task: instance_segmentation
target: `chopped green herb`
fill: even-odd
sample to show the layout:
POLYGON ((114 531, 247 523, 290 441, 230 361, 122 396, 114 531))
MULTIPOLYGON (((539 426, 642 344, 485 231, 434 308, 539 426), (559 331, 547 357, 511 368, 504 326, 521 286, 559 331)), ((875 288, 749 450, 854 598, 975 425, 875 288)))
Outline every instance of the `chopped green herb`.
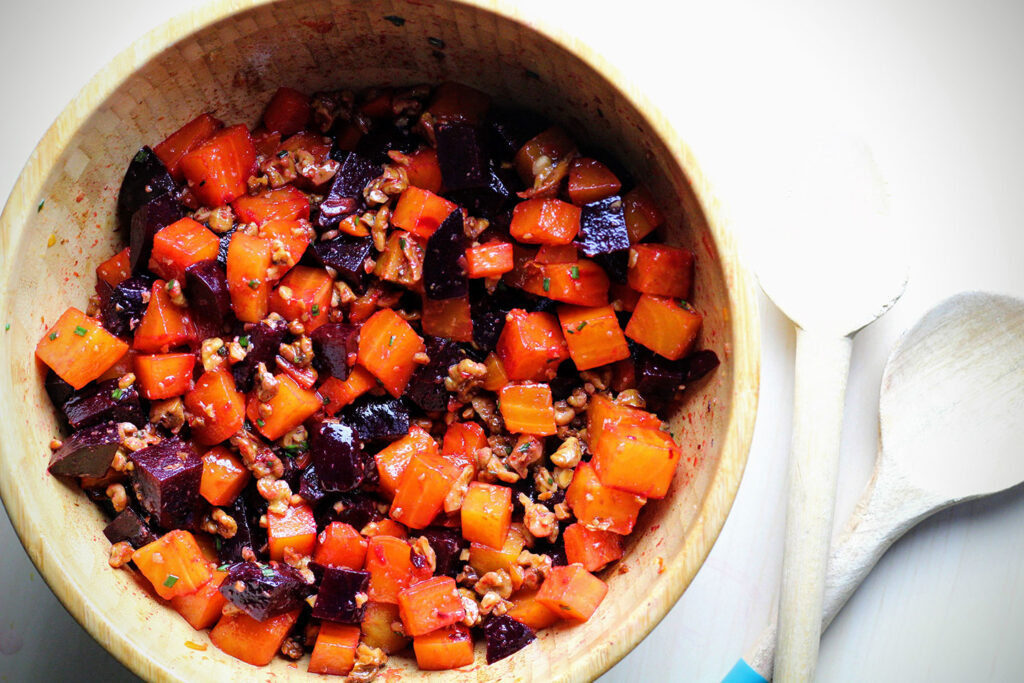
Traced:
POLYGON ((239 338, 238 342, 240 347, 245 348, 249 347, 250 339, 248 335, 247 335, 239 338))
POLYGON ((120 387, 114 389, 111 393, 112 399, 117 400, 121 399, 123 395, 124 391, 120 387))
POLYGON ((222 572, 227 570, 229 566, 229 563, 225 563, 220 565, 215 569, 218 571, 222 572))
POLYGON ((6 332, 7 331, 10 330, 11 325, 9 324, 11 323, 7 323, 4 328, 6 332))
POLYGON ((394 343, 396 338, 395 335, 391 335, 389 339, 388 345, 389 347, 393 346, 394 343))
POLYGON ((49 334, 49 339, 52 341, 57 339, 59 335, 58 336, 58 332, 54 331, 49 334))
POLYGON ((398 28, 404 25, 406 21, 403 17, 396 15, 388 15, 383 18, 388 21, 398 28))
POLYGON ((551 282, 549 277, 545 277, 543 280, 543 291, 548 292, 550 291, 550 288, 551 282))
POLYGON ((164 587, 172 587, 176 584, 179 579, 177 575, 169 574, 163 583, 164 587))
POLYGON ((274 570, 269 567, 262 567, 261 571, 264 577, 271 577, 275 574, 274 570))
POLYGON ((260 419, 257 419, 257 424, 259 427, 263 427, 265 426, 265 422, 262 418, 258 418, 260 419))
POLYGON ((400 237, 399 242, 401 249, 405 250, 407 246, 407 242, 405 238, 401 238, 400 237))
POLYGON ((322 398, 322 402, 325 406, 330 404, 332 399, 328 396, 323 396, 322 398))
POLYGON ((215 549, 219 551, 222 547, 222 541, 220 537, 216 536, 214 540, 215 540, 215 549))
POLYGON ((577 266, 573 266, 571 270, 571 278, 574 279, 579 279, 580 275, 579 267, 577 266))
POLYGON ((288 150, 281 150, 276 154, 277 158, 281 159, 287 156, 288 156, 289 152, 288 150))
POLYGON ((42 210, 44 206, 45 200, 41 200, 37 208, 37 213, 41 211, 42 210))
POLYGON ((74 330, 74 334, 78 336, 86 336, 88 330, 81 326, 76 326, 74 330))
POLYGON ((517 450, 521 453, 524 453, 530 450, 530 443, 528 442, 524 442, 523 444, 519 446, 517 450))
POLYGON ((525 69, 525 75, 529 78, 536 79, 534 80, 539 80, 540 78, 539 74, 529 69, 525 69))
POLYGON ((229 353, 227 347, 225 346, 221 346, 221 347, 217 349, 217 354, 222 357, 226 357, 229 353))
POLYGON ((134 157, 133 161, 139 163, 144 162, 148 157, 148 153, 146 149, 142 147, 137 153, 134 157))
POLYGON ((589 323, 586 321, 582 321, 576 328, 577 332, 582 330, 589 323))
POLYGON ((307 442, 300 442, 302 443, 287 446, 283 446, 282 449, 288 456, 293 456, 304 451, 308 449, 308 445, 307 442))
POLYGON ((319 314, 320 309, 319 304, 313 304, 311 308, 311 314, 314 316, 320 315, 319 314))
POLYGON ((247 284, 250 288, 254 290, 258 288, 260 284, 259 280, 255 279, 250 279, 247 284))

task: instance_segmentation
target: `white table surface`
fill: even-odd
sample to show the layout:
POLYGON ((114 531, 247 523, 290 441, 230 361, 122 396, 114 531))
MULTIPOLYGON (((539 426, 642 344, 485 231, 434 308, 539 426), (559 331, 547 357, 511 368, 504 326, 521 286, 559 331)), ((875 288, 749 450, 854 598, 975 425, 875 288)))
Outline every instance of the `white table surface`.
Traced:
MULTIPOLYGON (((911 280, 903 300, 883 319, 856 337, 849 384, 836 519, 845 520, 868 477, 876 451, 878 390, 885 357, 898 336, 932 305, 958 291, 976 288, 1024 296, 1024 4, 1011 1, 865 0, 844 3, 738 0, 710 3, 637 0, 604 8, 591 0, 531 0, 522 4, 579 33, 635 78, 675 120, 735 216, 740 237, 764 228, 763 200, 806 135, 806 121, 831 121, 865 136, 888 180, 893 215, 910 245, 911 280)), ((1024 674, 1024 491, 1014 490, 940 514, 913 531, 890 550, 822 639, 817 681, 1020 681, 1024 674)), ((747 471, 724 530, 697 577, 661 625, 601 681, 671 680, 718 681, 766 623, 780 574, 785 468, 791 417, 793 330, 779 312, 761 296, 763 351, 760 409, 747 471)), ((0 2, 0 141, 0 196, 7 195, 28 155, 51 121, 93 73, 144 31, 199 2, 192 0, 129 0, 25 2, 0 2)), ((0 511, 0 681, 135 680, 76 624, 53 597, 22 550, 5 514, 0 511)), ((964 452, 963 467, 970 468, 972 454, 964 452)))

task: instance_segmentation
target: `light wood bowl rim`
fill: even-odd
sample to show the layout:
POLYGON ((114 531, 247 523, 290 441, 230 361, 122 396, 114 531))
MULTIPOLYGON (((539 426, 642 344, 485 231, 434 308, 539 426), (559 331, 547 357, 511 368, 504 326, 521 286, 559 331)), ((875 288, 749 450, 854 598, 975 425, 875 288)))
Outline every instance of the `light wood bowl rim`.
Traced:
MULTIPOLYGON (((636 610, 622 625, 622 634, 599 657, 594 650, 578 654, 565 680, 593 680, 617 663, 653 629, 675 604, 702 564, 724 524, 740 482, 751 443, 757 406, 760 370, 760 326, 752 278, 740 260, 734 239, 726 227, 723 209, 692 154, 668 120, 614 65, 578 38, 539 17, 523 15, 511 0, 446 0, 495 14, 510 21, 523 23, 557 45, 573 53, 603 77, 647 119, 650 134, 662 140, 684 170, 705 214, 728 289, 732 346, 727 360, 733 367, 733 388, 721 457, 696 520, 687 532, 684 547, 695 547, 688 562, 681 552, 677 562, 666 562, 665 571, 653 588, 655 610, 641 619, 636 610)), ((229 16, 276 0, 215 0, 173 18, 139 38, 92 77, 48 129, 24 165, 0 218, 0 240, 12 246, 34 210, 33 199, 39 195, 55 161, 93 111, 143 64, 179 40, 229 16)), ((48 552, 51 543, 26 543, 25 539, 49 531, 35 526, 25 507, 32 502, 25 499, 17 485, 17 473, 10 470, 5 452, 17 445, 14 429, 7 422, 0 426, 0 494, 14 528, 31 559, 54 594, 77 621, 120 662, 137 674, 154 671, 154 662, 140 652, 113 619, 68 581, 48 552)), ((156 681, 180 681, 174 672, 158 664, 156 681)), ((0 414, 10 414, 9 392, 0 391, 0 414)), ((9 260, 0 261, 0 273, 6 284, 11 268, 9 260)), ((6 286, 0 290, 0 303, 13 293, 6 286)), ((6 337, 0 339, 0 351, 7 345, 6 337)))

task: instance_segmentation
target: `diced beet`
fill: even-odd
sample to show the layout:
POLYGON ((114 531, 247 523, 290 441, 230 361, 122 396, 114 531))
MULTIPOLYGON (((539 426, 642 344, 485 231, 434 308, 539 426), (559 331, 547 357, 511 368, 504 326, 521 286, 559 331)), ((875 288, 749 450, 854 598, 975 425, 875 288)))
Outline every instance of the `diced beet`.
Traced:
POLYGON ((349 374, 348 356, 357 352, 358 327, 341 323, 328 323, 319 327, 310 334, 314 352, 313 366, 321 376, 329 375, 341 380, 346 380, 349 374))
POLYGON ((127 507, 118 514, 102 531, 111 544, 127 541, 132 547, 137 549, 154 541, 158 538, 146 523, 132 507, 127 507))
POLYGON ((426 296, 435 300, 461 297, 468 294, 469 282, 465 269, 465 248, 466 238, 463 232, 463 216, 461 210, 456 209, 446 218, 428 240, 425 251, 423 265, 423 279, 426 296))
POLYGON ((635 349, 631 349, 635 376, 636 388, 647 401, 650 408, 658 409, 673 399, 683 381, 683 371, 680 363, 669 360, 638 345, 635 349))
POLYGON ((124 388, 119 387, 117 378, 89 385, 74 393, 63 405, 62 409, 72 429, 80 429, 103 422, 130 422, 140 427, 149 422, 143 411, 138 393, 134 384, 124 388))
MULTIPOLYGON (((387 153, 391 151, 406 153, 414 152, 420 146, 420 139, 407 130, 386 122, 376 122, 370 131, 360 138, 355 149, 356 153, 373 163, 380 165, 390 163, 390 159, 387 153)), ((374 178, 381 173, 379 167, 374 178)))
POLYGON ((708 374, 717 367, 720 363, 716 353, 714 351, 705 349, 694 352, 688 355, 679 361, 682 375, 682 383, 686 384, 694 382, 708 374))
POLYGON ((58 376, 52 369, 48 369, 44 382, 44 387, 54 406, 59 407, 63 405, 75 392, 73 387, 58 376))
POLYGON ((163 228, 181 219, 184 215, 180 204, 173 193, 168 193, 155 198, 140 207, 131 215, 130 230, 130 260, 132 272, 137 273, 147 270, 151 254, 154 235, 163 228))
POLYGON ((534 547, 532 551, 536 554, 545 554, 552 558, 552 566, 566 566, 568 563, 565 551, 564 542, 564 528, 569 525, 565 522, 559 524, 560 529, 558 539, 553 543, 544 538, 536 539, 534 547))
POLYGON ((316 504, 326 496, 314 466, 311 465, 304 470, 299 479, 300 484, 298 493, 303 499, 312 504, 316 504))
POLYGON ((483 629, 486 641, 486 662, 490 664, 505 658, 522 649, 536 638, 534 631, 524 624, 506 615, 492 616, 485 622, 483 629))
POLYGON ((106 474, 117 450, 121 444, 121 440, 116 422, 105 422, 76 431, 63 441, 61 447, 52 454, 48 468, 49 472, 54 475, 100 477, 106 474))
POLYGON ((185 295, 189 304, 189 308, 200 322, 206 323, 219 330, 229 318, 231 306, 225 271, 215 259, 199 261, 187 267, 185 273, 185 295))
POLYGON ((271 372, 275 365, 275 358, 287 332, 287 324, 283 319, 271 321, 264 319, 249 329, 244 336, 248 337, 246 357, 231 368, 238 390, 247 392, 251 390, 258 365, 262 362, 271 372))
POLYGON ((216 260, 220 267, 226 269, 227 255, 230 244, 231 238, 237 228, 233 227, 219 236, 219 241, 218 252, 216 260))
POLYGON ((541 116, 535 112, 529 110, 506 108, 493 108, 488 111, 486 121, 493 153, 498 156, 505 159, 511 159, 525 143, 551 125, 541 116))
POLYGON ((360 400, 344 409, 344 422, 354 428, 359 436, 365 443, 384 440, 391 441, 407 434, 409 430, 409 413, 407 407, 399 400, 391 398, 380 398, 371 396, 360 400))
MULTIPOLYGON (((453 191, 445 193, 448 198, 469 211, 470 215, 486 218, 495 225, 501 222, 500 214, 506 209, 514 196, 516 183, 510 172, 503 169, 496 169, 492 166, 488 170, 488 180, 484 186, 476 188, 453 191)), ((480 236, 481 243, 490 236, 484 234, 480 236)))
POLYGON ((244 560, 243 550, 248 547, 255 553, 259 553, 265 544, 266 540, 266 531, 259 525, 258 520, 265 507, 265 502, 261 505, 256 505, 257 499, 262 500, 255 488, 255 483, 251 483, 235 500, 225 511, 236 521, 238 528, 235 535, 228 539, 222 539, 217 549, 219 561, 223 563, 240 562, 244 560))
POLYGON ((366 593, 370 573, 343 568, 325 567, 312 613, 313 618, 348 624, 359 624, 362 619, 364 607, 357 598, 358 593, 366 593))
POLYGON ((300 607, 311 591, 302 578, 298 571, 286 564, 273 562, 269 565, 262 565, 252 562, 239 562, 229 567, 227 575, 219 588, 222 595, 230 602, 258 621, 262 621, 300 607))
POLYGON ((322 528, 332 522, 340 522, 348 524, 358 530, 362 529, 369 523, 378 521, 384 518, 384 514, 380 511, 377 500, 362 489, 351 492, 333 496, 334 504, 325 506, 320 509, 321 515, 317 520, 318 528, 322 528))
POLYGON ((320 265, 333 268, 339 276, 360 293, 365 286, 367 275, 364 264, 373 249, 372 237, 355 237, 343 234, 331 240, 315 242, 312 249, 314 258, 320 265))
POLYGON ((170 438, 132 453, 130 457, 134 466, 130 476, 136 496, 145 510, 153 515, 157 524, 166 529, 192 527, 199 503, 199 487, 202 471, 202 460, 191 445, 176 438, 170 438))
POLYGON ((116 212, 119 229, 126 229, 134 213, 144 205, 159 196, 169 194, 173 196, 176 190, 175 183, 164 165, 147 145, 138 151, 129 165, 121 185, 118 197, 116 212))
POLYGON ((426 342, 426 352, 430 359, 428 363, 418 367, 411 379, 407 392, 408 398, 425 411, 430 412, 441 412, 447 408, 450 394, 445 387, 445 379, 448 375, 449 367, 457 363, 465 357, 465 352, 459 344, 448 339, 437 337, 427 337, 426 342))
POLYGON ((138 275, 126 279, 116 286, 101 293, 101 316, 104 328, 120 338, 130 338, 141 320, 146 309, 151 290, 152 278, 142 275, 138 275))
POLYGON ((482 132, 477 126, 464 122, 454 122, 435 126, 435 133, 437 156, 444 187, 449 190, 460 190, 487 187, 490 180, 490 170, 484 150, 484 137, 482 132))
POLYGON ((626 249, 603 254, 599 254, 594 257, 594 261, 603 268, 610 279, 615 282, 626 284, 628 277, 628 249, 626 249))
POLYGON ((320 422, 312 427, 310 435, 310 450, 317 476, 324 491, 349 491, 359 486, 365 477, 365 460, 362 449, 363 444, 358 432, 346 423, 332 420, 320 422))
POLYGON ((581 209, 580 230, 577 243, 585 255, 589 257, 621 250, 628 250, 630 243, 624 215, 622 198, 617 195, 584 205, 581 209))
POLYGON ((420 535, 426 538, 435 554, 436 568, 435 574, 456 577, 462 566, 459 557, 461 552, 464 547, 464 543, 460 533, 455 529, 443 527, 431 527, 421 531, 420 535))
POLYGON ((366 156, 352 151, 345 158, 340 168, 334 177, 330 189, 320 206, 317 224, 320 228, 326 228, 336 224, 344 217, 356 211, 363 202, 363 190, 368 183, 382 173, 382 167, 366 156))
POLYGON ((579 373, 574 363, 570 358, 559 364, 556 377, 549 381, 549 386, 552 392, 552 397, 554 401, 566 400, 581 383, 579 373))

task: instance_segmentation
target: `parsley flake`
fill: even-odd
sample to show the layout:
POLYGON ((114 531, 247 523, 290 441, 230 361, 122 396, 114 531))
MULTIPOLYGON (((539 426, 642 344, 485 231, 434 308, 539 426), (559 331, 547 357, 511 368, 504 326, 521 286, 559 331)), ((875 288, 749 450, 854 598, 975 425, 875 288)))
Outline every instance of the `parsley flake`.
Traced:
POLYGON ((40 210, 42 210, 44 206, 45 200, 41 200, 37 207, 37 213, 42 211, 40 210))
POLYGON ((577 332, 582 330, 589 323, 586 321, 582 321, 576 328, 577 332))
POLYGON ((252 290, 258 289, 259 285, 260 285, 259 280, 255 279, 250 279, 247 284, 252 290))
POLYGON ((571 278, 575 280, 580 278, 580 274, 579 267, 577 266, 573 266, 571 270, 571 278))
POLYGON ((54 331, 49 334, 49 339, 52 341, 57 339, 59 335, 58 332, 54 331))
POLYGON ((548 292, 550 291, 550 288, 551 282, 549 277, 545 277, 543 280, 543 291, 548 292))
POLYGON ((271 577, 275 574, 274 570, 269 567, 261 567, 261 571, 264 577, 271 577))
POLYGON ((395 335, 391 335, 389 339, 388 345, 389 347, 393 346, 394 343, 396 338, 395 335))
POLYGON ((407 246, 407 242, 405 238, 401 238, 400 237, 399 242, 401 249, 405 250, 407 246))
POLYGON ((76 326, 74 330, 75 335, 84 337, 88 332, 86 328, 81 326, 76 326))
POLYGON ((257 424, 259 427, 263 427, 265 426, 265 422, 262 418, 258 418, 260 419, 257 419, 257 424))
POLYGON ((11 325, 9 324, 11 323, 7 323, 4 328, 6 332, 7 331, 10 330, 11 325))
POLYGON ((290 456, 294 456, 306 450, 307 450, 308 446, 307 442, 302 442, 300 443, 281 447, 286 454, 290 456))
POLYGON ((250 339, 248 335, 239 338, 238 343, 241 348, 248 348, 250 341, 250 339))
POLYGON ((148 154, 147 149, 143 148, 138 151, 133 160, 138 163, 144 162, 148 158, 148 154))
POLYGON ((111 393, 111 398, 115 400, 121 399, 123 395, 123 389, 119 388, 114 389, 111 393))
POLYGON ((315 316, 319 315, 320 308, 318 304, 313 304, 311 308, 311 313, 314 317, 315 316))
POLYGON ((405 18, 397 15, 387 15, 383 18, 393 24, 394 26, 399 27, 403 26, 406 22, 405 18))
POLYGON ((228 563, 224 563, 216 568, 217 571, 227 571, 229 565, 228 563))
POLYGON ((164 586, 169 588, 175 585, 179 579, 177 575, 169 574, 163 583, 164 586))
POLYGON ((328 396, 323 396, 322 398, 322 402, 325 406, 330 404, 332 399, 328 396))

